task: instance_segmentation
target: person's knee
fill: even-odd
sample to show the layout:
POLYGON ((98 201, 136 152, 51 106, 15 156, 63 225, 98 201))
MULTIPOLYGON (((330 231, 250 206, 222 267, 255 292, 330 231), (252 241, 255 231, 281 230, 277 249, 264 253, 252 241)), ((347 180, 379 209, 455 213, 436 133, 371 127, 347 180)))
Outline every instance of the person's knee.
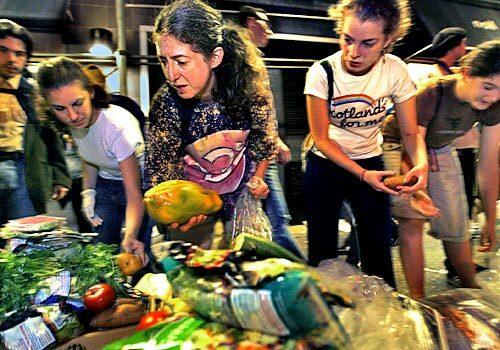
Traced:
POLYGON ((424 221, 420 219, 404 218, 399 218, 399 232, 402 238, 417 238, 422 236, 424 221))
POLYGON ((443 241, 445 245, 446 249, 452 249, 450 250, 460 251, 464 249, 470 250, 470 244, 468 239, 464 240, 443 240, 443 241))

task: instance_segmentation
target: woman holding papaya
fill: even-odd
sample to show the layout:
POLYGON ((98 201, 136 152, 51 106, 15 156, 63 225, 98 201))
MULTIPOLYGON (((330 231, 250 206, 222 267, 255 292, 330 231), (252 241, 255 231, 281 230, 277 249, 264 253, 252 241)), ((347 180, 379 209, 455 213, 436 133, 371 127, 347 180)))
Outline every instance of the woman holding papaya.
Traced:
MULTIPOLYGON (((263 179, 268 162, 276 152, 276 133, 274 113, 268 79, 264 64, 257 49, 243 30, 224 22, 220 13, 199 0, 179 0, 165 7, 156 18, 153 36, 161 66, 167 81, 154 96, 146 130, 145 187, 149 188, 167 180, 186 179, 197 183, 220 194, 223 201, 222 219, 228 220, 240 194, 246 187, 256 198, 264 198, 269 190, 263 179)), ((206 220, 205 214, 192 217, 187 223, 175 223, 168 226, 186 231, 206 220)))
POLYGON ((347 199, 351 205, 358 225, 361 265, 364 272, 382 277, 388 284, 395 286, 389 240, 391 222, 388 193, 397 195, 399 191, 411 193, 425 187, 427 180, 427 162, 423 138, 418 133, 416 120, 415 87, 409 77, 404 64, 400 59, 387 53, 396 41, 405 35, 411 23, 407 0, 343 0, 330 10, 330 15, 336 20, 341 50, 325 59, 326 69, 319 61, 309 69, 304 90, 306 97, 308 120, 314 144, 307 156, 305 187, 308 227, 309 263, 316 266, 321 260, 337 257, 338 237, 337 223, 342 202, 347 199), (400 186, 397 192, 384 185, 383 178, 393 172, 384 170, 381 145, 382 139, 380 129, 391 100, 395 103, 396 114, 402 129, 403 141, 415 166, 406 174, 406 179, 417 178, 416 184, 409 186, 400 186), (333 74, 331 90, 328 83, 328 66, 333 74))
POLYGON ((144 143, 139 124, 132 114, 121 107, 109 104, 106 91, 98 84, 93 84, 77 62, 65 57, 57 57, 41 63, 38 71, 37 80, 43 103, 42 109, 49 109, 47 115, 68 126, 78 148, 78 152, 83 161, 83 175, 82 210, 85 217, 98 233, 96 241, 108 244, 120 244, 125 251, 136 253, 145 262, 145 245, 149 248, 150 234, 144 212, 141 187, 141 167, 144 151, 144 143), (125 233, 122 241, 121 232, 123 221, 125 221, 125 233))

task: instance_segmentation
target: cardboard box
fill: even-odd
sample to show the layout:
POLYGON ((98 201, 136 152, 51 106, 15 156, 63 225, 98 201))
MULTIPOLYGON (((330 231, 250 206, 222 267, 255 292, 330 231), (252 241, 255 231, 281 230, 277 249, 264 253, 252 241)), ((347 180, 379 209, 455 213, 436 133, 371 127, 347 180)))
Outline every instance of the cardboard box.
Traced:
POLYGON ((56 350, 100 350, 106 345, 112 342, 129 336, 133 334, 137 325, 127 326, 118 328, 103 330, 85 334, 68 342, 63 344, 56 348, 56 350))

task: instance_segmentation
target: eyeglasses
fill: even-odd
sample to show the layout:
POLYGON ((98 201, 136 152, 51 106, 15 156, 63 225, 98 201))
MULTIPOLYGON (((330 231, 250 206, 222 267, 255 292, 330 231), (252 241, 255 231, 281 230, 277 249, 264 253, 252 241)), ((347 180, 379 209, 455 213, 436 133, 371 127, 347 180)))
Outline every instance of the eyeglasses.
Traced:
POLYGON ((0 55, 8 55, 9 52, 11 52, 18 58, 27 58, 27 52, 20 50, 12 50, 4 46, 0 46, 0 55))

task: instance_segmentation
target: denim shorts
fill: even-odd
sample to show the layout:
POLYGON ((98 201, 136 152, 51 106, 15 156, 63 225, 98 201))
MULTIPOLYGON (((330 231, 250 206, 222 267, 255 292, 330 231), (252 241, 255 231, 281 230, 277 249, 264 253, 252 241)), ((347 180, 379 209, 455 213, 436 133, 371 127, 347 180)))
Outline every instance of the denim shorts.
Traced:
MULTIPOLYGON (((463 242, 469 240, 468 220, 468 210, 462 173, 457 153, 453 146, 446 146, 438 149, 428 149, 428 155, 429 169, 428 186, 427 190, 436 207, 440 209, 441 214, 439 218, 430 220, 431 230, 428 232, 435 237, 446 241, 459 242, 463 242)), ((396 196, 392 196, 392 215, 396 217, 406 218, 425 219, 412 208, 410 204, 409 198, 396 196)), ((399 152, 399 165, 401 157, 401 149, 386 150, 384 146, 384 161, 393 165, 387 165, 388 169, 395 170, 398 157, 397 152, 399 152)))
POLYGON ((431 229, 429 233, 442 240, 456 242, 463 242, 469 240, 468 209, 462 172, 460 164, 456 150, 451 146, 447 146, 436 150, 431 149, 429 153, 429 169, 428 192, 436 207, 440 209, 441 213, 440 217, 431 221, 431 229))

